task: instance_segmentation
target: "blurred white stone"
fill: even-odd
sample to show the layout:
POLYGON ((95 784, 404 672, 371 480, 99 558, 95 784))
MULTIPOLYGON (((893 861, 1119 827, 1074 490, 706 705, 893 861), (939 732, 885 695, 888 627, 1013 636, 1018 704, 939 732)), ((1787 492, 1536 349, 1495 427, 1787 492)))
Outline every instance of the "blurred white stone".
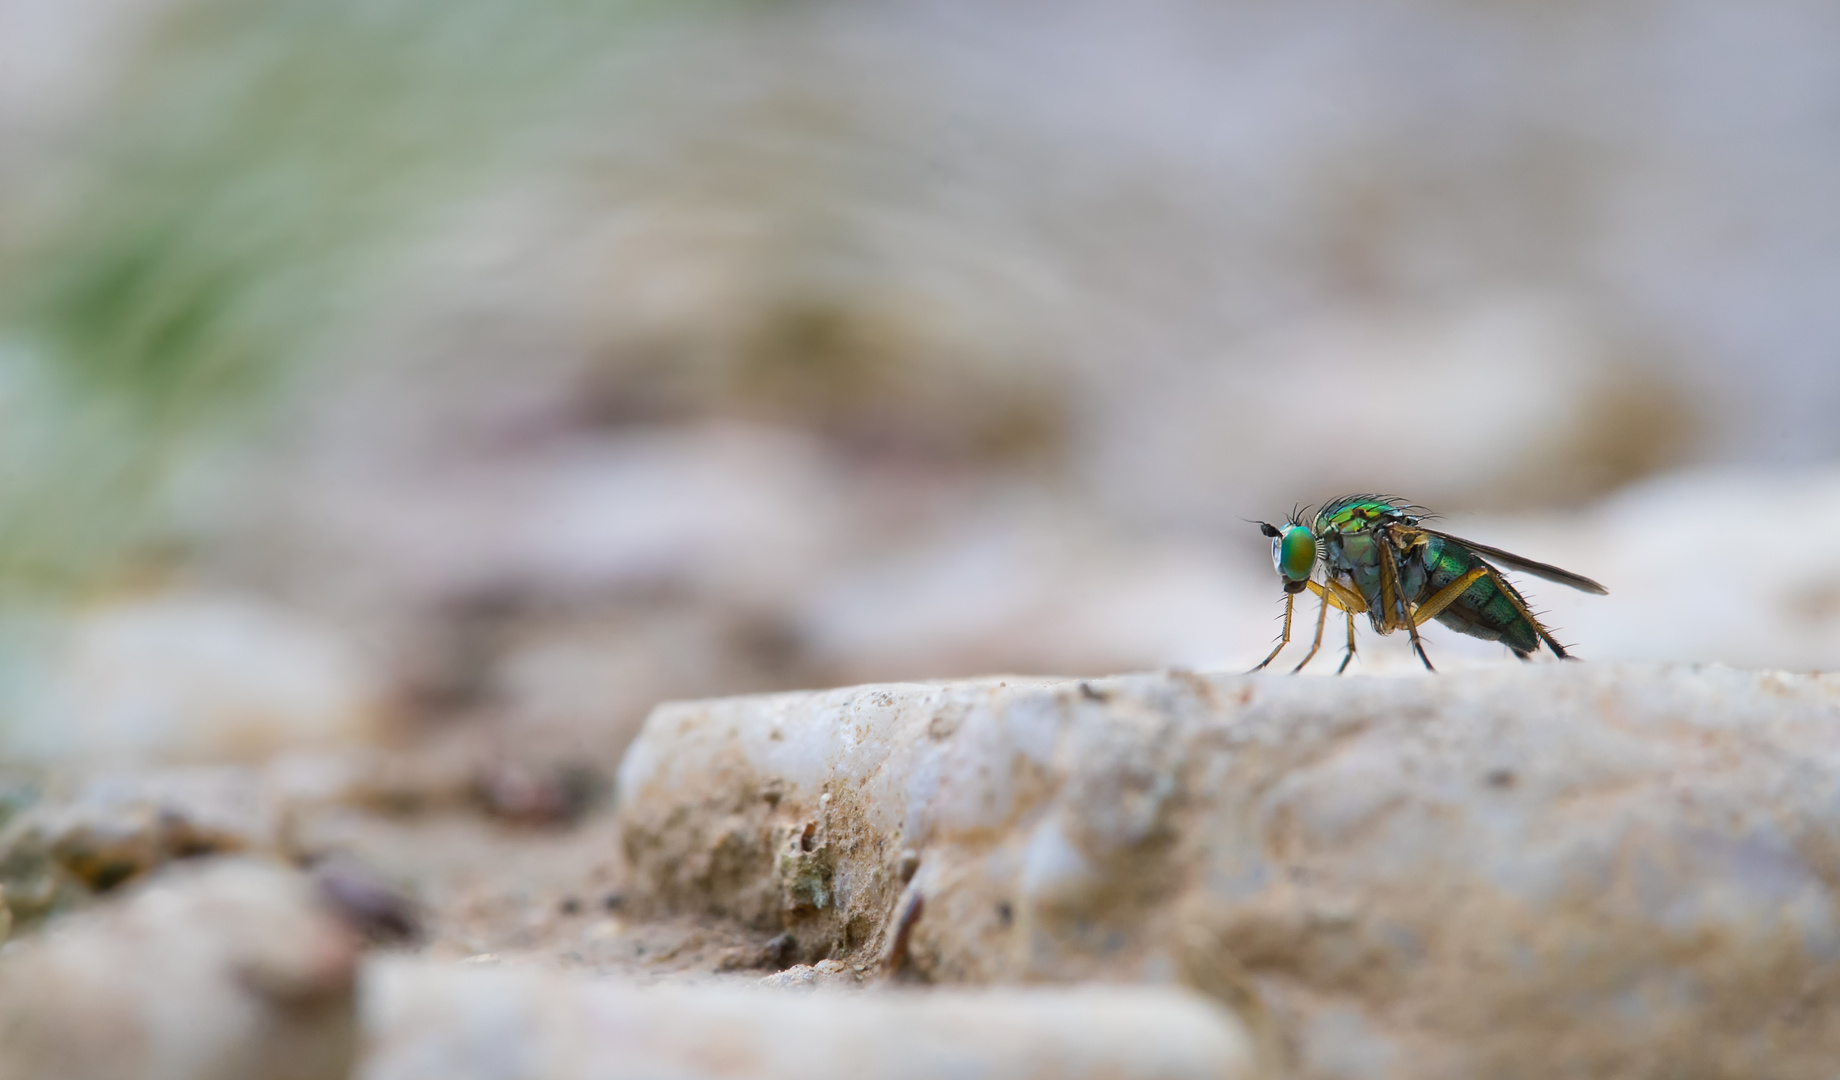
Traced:
POLYGON ((246 761, 263 759, 283 750, 331 749, 367 744, 376 737, 382 717, 382 689, 348 639, 294 611, 242 596, 174 594, 114 602, 77 612, 33 650, 48 666, 26 672, 8 691, 15 695, 13 717, 0 728, 0 757, 46 762, 246 761))
POLYGON ((1459 310, 1342 312, 1239 342, 1202 376, 1174 377, 1125 397, 1094 470, 1118 502, 1158 515, 1219 520, 1251 516, 1274 520, 1298 503, 1345 491, 1397 492, 1432 505, 1541 506, 1578 501, 1675 462, 1696 437, 1686 389, 1671 373, 1634 369, 1615 341, 1577 310, 1554 303, 1499 298, 1459 310), (1206 507, 1225 500, 1240 511, 1208 515, 1206 507))
POLYGON ((666 705, 655 712, 621 768, 619 807, 632 911, 718 917, 796 938, 800 955, 830 956, 940 982, 1117 980, 1195 985, 1232 1004, 1266 1045, 1292 1047, 1302 1077, 1529 1078, 1569 1072, 1667 1078, 1717 1059, 1728 1075, 1825 1076, 1840 1045, 1840 1002, 1823 991, 1840 956, 1835 794, 1840 788, 1840 680, 1769 672, 1553 663, 1401 678, 1159 675, 1061 683, 1023 680, 885 686, 666 705))
POLYGON ((528 969, 467 970, 415 960, 393 958, 366 965, 362 990, 365 1050, 358 1080, 641 1080, 655 1077, 763 1080, 934 1080, 945 1077, 1147 1080, 1249 1080, 1265 1074, 1254 1067, 1250 1040, 1231 1014, 1202 998, 1164 988, 1031 989, 811 996, 775 994, 744 988, 642 986, 528 969))
MULTIPOLYGON (((814 665, 840 683, 924 675, 946 677, 997 671, 1078 673, 1126 670, 1171 664, 1212 665, 1265 639, 1270 595, 1260 574, 1240 572, 1244 561, 1189 539, 1154 539, 1120 534, 1071 509, 1018 495, 1006 504, 982 506, 948 525, 901 538, 880 555, 837 567, 799 606, 795 625, 814 665)), ((1247 544, 1260 543, 1255 529, 1247 527, 1247 544)))
POLYGON ((14 942, 0 958, 0 1077, 10 1080, 340 1080, 349 1076, 355 1044, 353 989, 359 941, 320 901, 306 876, 270 864, 231 860, 169 872, 137 889, 126 901, 70 917, 40 937, 14 942))

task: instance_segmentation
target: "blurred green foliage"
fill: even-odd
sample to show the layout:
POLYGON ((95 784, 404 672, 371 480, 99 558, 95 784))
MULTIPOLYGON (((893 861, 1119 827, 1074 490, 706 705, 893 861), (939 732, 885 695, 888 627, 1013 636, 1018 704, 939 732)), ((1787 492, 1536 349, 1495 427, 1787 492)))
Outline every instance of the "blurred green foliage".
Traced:
POLYGON ((640 0, 204 0, 183 6, 154 34, 120 82, 115 107, 97 125, 50 222, 37 223, 0 268, 0 583, 12 589, 78 585, 173 526, 163 515, 172 479, 203 446, 256 433, 277 388, 364 311, 391 266, 440 212, 538 155, 559 124, 609 100, 609 73, 645 34, 712 5, 640 0))

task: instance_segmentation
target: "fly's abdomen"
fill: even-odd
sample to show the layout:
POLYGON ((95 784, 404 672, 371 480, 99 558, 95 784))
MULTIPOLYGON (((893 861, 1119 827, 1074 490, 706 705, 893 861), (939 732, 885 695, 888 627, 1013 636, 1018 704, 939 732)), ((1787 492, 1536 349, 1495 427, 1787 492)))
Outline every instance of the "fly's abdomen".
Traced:
MULTIPOLYGON (((1458 632, 1486 640, 1502 642, 1518 655, 1525 656, 1539 648, 1538 630, 1517 610, 1515 603, 1501 590, 1513 588, 1504 581, 1498 587, 1496 578, 1484 576, 1473 583, 1452 603, 1436 616, 1436 621, 1458 632)), ((1427 573, 1425 587, 1418 600, 1423 602, 1482 563, 1480 557, 1450 541, 1434 536, 1425 548, 1423 557, 1427 573)))

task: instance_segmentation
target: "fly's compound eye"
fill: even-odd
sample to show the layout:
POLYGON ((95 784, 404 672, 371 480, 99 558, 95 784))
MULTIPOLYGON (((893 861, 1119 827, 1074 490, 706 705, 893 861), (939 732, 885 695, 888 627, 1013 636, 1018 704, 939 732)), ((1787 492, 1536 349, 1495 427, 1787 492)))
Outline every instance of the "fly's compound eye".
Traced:
POLYGON ((1289 526, 1274 537, 1272 545, 1274 565, 1286 582, 1301 584, 1309 579, 1315 563, 1317 554, 1317 542, 1309 529, 1302 526, 1289 526))

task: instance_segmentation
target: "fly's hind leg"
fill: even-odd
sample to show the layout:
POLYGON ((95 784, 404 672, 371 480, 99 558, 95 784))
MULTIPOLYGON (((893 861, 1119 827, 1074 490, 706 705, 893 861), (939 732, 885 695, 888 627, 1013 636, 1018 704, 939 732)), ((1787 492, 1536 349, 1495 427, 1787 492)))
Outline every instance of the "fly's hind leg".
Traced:
POLYGON ((1488 575, 1488 567, 1479 565, 1438 591, 1424 603, 1416 607, 1412 617, 1414 624, 1421 625, 1441 613, 1479 579, 1488 575))
POLYGON ((1290 641, 1293 608, 1295 593, 1286 592, 1283 625, 1279 641, 1270 654, 1254 668, 1249 670, 1248 674, 1262 670, 1267 667, 1290 641))
MULTIPOLYGON (((1532 613, 1528 607, 1524 598, 1494 568, 1485 564, 1481 568, 1501 592, 1511 603, 1520 617, 1524 618, 1535 631, 1537 635, 1553 652, 1556 657, 1562 660, 1572 659, 1563 646, 1554 638, 1550 632, 1532 613)), ((1531 656, 1516 653, 1521 659, 1526 660, 1531 656)))

